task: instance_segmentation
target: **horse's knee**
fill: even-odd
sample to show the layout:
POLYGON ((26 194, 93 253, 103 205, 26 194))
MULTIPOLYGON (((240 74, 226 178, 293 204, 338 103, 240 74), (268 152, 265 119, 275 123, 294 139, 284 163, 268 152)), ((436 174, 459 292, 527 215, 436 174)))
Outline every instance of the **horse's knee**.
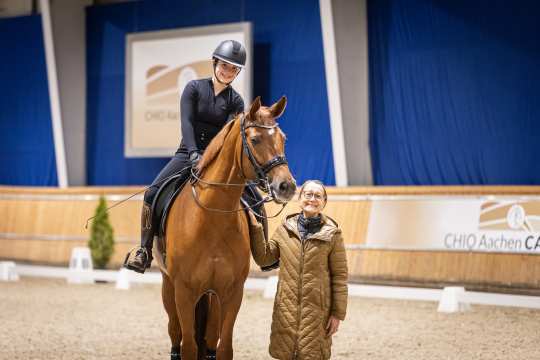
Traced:
POLYGON ((174 346, 179 346, 181 341, 182 335, 180 325, 177 319, 169 319, 168 327, 168 331, 171 342, 174 346))

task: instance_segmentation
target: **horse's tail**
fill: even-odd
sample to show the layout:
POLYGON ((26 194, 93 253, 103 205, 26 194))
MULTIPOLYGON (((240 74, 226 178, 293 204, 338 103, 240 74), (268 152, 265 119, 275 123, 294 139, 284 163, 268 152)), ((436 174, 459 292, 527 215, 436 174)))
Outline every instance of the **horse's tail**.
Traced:
POLYGON ((205 359, 207 351, 206 334, 206 330, 208 319, 209 310, 210 302, 210 293, 206 293, 202 295, 195 307, 195 338, 198 348, 199 359, 205 359))

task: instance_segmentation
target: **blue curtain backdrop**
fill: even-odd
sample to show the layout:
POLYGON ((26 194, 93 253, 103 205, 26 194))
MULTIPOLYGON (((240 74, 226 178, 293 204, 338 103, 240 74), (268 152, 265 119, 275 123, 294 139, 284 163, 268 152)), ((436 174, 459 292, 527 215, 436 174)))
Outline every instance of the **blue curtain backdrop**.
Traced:
POLYGON ((467 0, 378 0, 368 2, 371 112, 370 139, 374 178, 377 185, 523 184, 540 184, 540 40, 540 1, 467 0))
POLYGON ((329 184, 335 183, 323 56, 323 50, 318 0, 305 1, 267 0, 256 1, 222 0, 184 1, 164 1, 152 0, 105 6, 96 6, 87 8, 87 172, 89 185, 149 184, 169 159, 129 159, 124 157, 124 101, 125 41, 127 33, 246 21, 253 23, 254 61, 254 96, 261 95, 265 105, 277 101, 281 95, 286 95, 289 101, 284 115, 280 123, 288 138, 286 151, 290 166, 297 180, 302 181, 308 178, 317 178, 329 184))
POLYGON ((0 147, 0 184, 8 185, 57 186, 56 168, 49 101, 45 56, 40 16, 26 16, 0 20, 0 132, 1 136, 0 147))

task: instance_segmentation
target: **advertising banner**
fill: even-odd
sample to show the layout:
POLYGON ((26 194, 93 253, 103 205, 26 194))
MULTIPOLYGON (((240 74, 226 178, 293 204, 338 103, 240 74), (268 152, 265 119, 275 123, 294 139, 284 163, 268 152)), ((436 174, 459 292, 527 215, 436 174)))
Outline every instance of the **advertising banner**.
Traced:
POLYGON ((372 200, 365 248, 404 250, 433 250, 523 253, 540 253, 540 200, 515 200, 509 199, 499 200, 437 198, 425 199, 416 198, 409 200, 405 199, 393 200, 372 200))
POLYGON ((127 36, 126 51, 125 128, 125 157, 171 157, 180 144, 181 137, 179 99, 183 89, 190 80, 213 77, 212 53, 219 43, 225 40, 236 40, 245 45, 248 55, 247 64, 234 81, 233 86, 248 104, 251 99, 251 74, 252 62, 249 57, 251 53, 251 28, 249 23, 237 23, 233 24, 131 34, 127 36))

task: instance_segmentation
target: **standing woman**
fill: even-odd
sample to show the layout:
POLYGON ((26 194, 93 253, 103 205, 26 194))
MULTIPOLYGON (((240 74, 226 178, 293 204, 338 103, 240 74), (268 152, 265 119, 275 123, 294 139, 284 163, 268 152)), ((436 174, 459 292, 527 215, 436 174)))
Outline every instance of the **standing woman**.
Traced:
POLYGON ((308 180, 302 186, 299 196, 301 212, 287 216, 268 242, 264 241, 259 224, 253 221, 251 241, 252 255, 259 266, 268 265, 280 260, 279 280, 274 305, 269 350, 271 357, 282 360, 296 359, 309 360, 330 359, 332 336, 338 330, 340 322, 345 318, 348 292, 347 287, 348 270, 342 233, 335 221, 321 213, 326 204, 327 196, 325 188, 321 182, 316 180, 308 180))
POLYGON ((152 259, 152 244, 156 225, 152 219, 152 204, 162 182, 172 175, 183 172, 183 179, 188 179, 190 168, 196 165, 207 146, 224 125, 238 114, 244 111, 244 102, 240 95, 232 88, 231 84, 245 65, 246 59, 246 50, 239 42, 232 40, 222 41, 212 54, 213 66, 213 77, 189 82, 182 93, 180 102, 182 138, 179 148, 174 156, 158 175, 145 193, 141 219, 141 245, 134 254, 128 254, 124 266, 139 273, 144 273, 151 263, 152 259))

